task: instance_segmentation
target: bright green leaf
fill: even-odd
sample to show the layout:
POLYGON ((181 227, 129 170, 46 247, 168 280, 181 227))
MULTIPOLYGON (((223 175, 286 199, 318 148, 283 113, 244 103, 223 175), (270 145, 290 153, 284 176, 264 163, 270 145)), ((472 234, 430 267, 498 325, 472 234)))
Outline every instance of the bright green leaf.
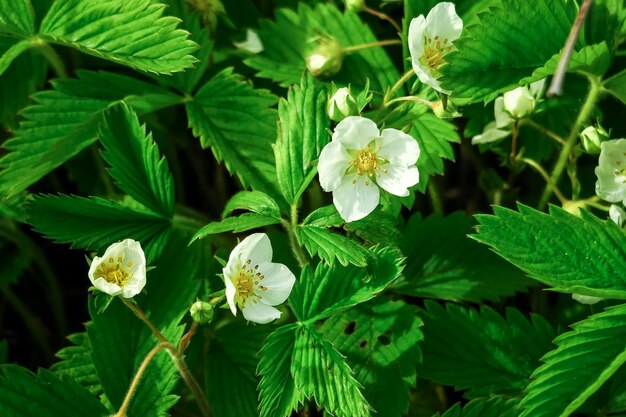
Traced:
MULTIPOLYGON (((519 414, 519 410, 517 406, 517 400, 513 399, 506 400, 501 397, 492 397, 494 398, 472 400, 463 407, 458 403, 445 412, 442 417, 517 417, 519 414)), ((435 417, 439 417, 438 413, 435 417)))
POLYGON ((27 37, 35 33, 34 22, 34 12, 30 0, 5 0, 0 2, 0 33, 3 32, 23 37, 27 37))
POLYGON ((59 376, 66 376, 71 378, 80 384, 95 396, 99 396, 103 392, 95 368, 91 359, 92 348, 86 333, 75 333, 66 338, 73 344, 60 350, 55 354, 61 361, 54 364, 49 370, 59 376))
POLYGON ((280 210, 278 204, 268 195, 259 191, 241 191, 233 196, 228 202, 225 207, 222 216, 224 218, 232 214, 236 210, 247 210, 255 213, 280 219, 280 210))
POLYGON ((290 205, 297 202, 311 180, 311 176, 315 169, 312 162, 317 159, 323 147, 328 143, 330 122, 327 111, 327 103, 328 99, 326 88, 309 74, 302 78, 299 86, 294 86, 289 90, 287 100, 281 99, 278 108, 279 121, 278 128, 278 138, 274 147, 278 183, 285 198, 290 205))
POLYGON ((613 374, 626 362, 626 353, 624 349, 626 342, 626 303, 605 310, 573 325, 573 330, 557 337, 554 342, 558 347, 544 356, 541 360, 545 363, 532 374, 533 380, 526 389, 527 393, 519 406, 525 410, 520 417, 567 417, 573 413, 613 374))
POLYGON ((246 213, 235 217, 228 217, 220 221, 209 223, 196 232, 192 239, 192 241, 206 237, 208 235, 229 232, 239 233, 253 229, 280 223, 280 218, 253 213, 246 213))
POLYGON ((606 298, 626 299, 626 282, 622 279, 626 264, 626 232, 611 221, 604 221, 583 210, 579 218, 555 206, 550 206, 550 214, 546 214, 518 203, 519 212, 495 206, 493 215, 476 215, 477 220, 480 224, 473 238, 492 247, 495 252, 527 273, 530 277, 553 287, 556 291, 577 293, 606 298))
POLYGON ((625 104, 626 104, 626 70, 622 70, 622 71, 616 74, 609 78, 604 82, 604 86, 608 91, 611 94, 617 98, 625 104))
POLYGON ((48 12, 41 24, 40 36, 49 41, 78 49, 82 52, 106 59, 144 71, 166 74, 181 71, 192 66, 197 60, 190 54, 197 48, 196 44, 188 39, 188 33, 176 28, 179 20, 170 16, 162 17, 164 5, 147 0, 126 0, 122 2, 115 0, 57 0, 48 12))
POLYGON ((160 156, 158 148, 151 134, 146 135, 145 125, 140 125, 137 116, 124 102, 108 110, 99 131, 99 137, 105 149, 102 155, 110 166, 108 171, 115 180, 120 189, 152 211, 161 215, 165 218, 172 217, 174 210, 174 188, 173 179, 166 160, 160 156))
POLYGON ((533 371, 539 364, 540 357, 552 347, 551 342, 554 336, 553 329, 542 317, 533 314, 531 322, 517 310, 509 308, 504 318, 489 307, 483 307, 480 312, 450 303, 444 308, 436 302, 428 301, 422 314, 424 339, 422 344, 423 362, 418 368, 418 375, 445 385, 450 385, 459 390, 468 390, 465 395, 471 398, 496 394, 511 395, 518 395, 526 386, 533 371))
POLYGON ((367 265, 368 259, 368 251, 356 242, 344 236, 334 232, 324 227, 320 227, 308 225, 304 225, 296 227, 296 236, 301 245, 303 245, 312 256, 316 255, 328 263, 333 263, 336 259, 341 265, 345 265, 351 264, 362 267, 367 265))
POLYGON ((475 224, 471 217, 461 212, 457 212, 445 217, 434 215, 424 219, 418 213, 410 219, 403 233, 404 237, 400 247, 407 259, 402 278, 395 283, 393 289, 402 293, 420 297, 428 297, 460 301, 468 301, 479 302, 483 300, 495 301, 503 297, 513 296, 517 291, 523 291, 532 283, 523 272, 498 257, 485 247, 469 239, 466 235, 472 231, 475 224))

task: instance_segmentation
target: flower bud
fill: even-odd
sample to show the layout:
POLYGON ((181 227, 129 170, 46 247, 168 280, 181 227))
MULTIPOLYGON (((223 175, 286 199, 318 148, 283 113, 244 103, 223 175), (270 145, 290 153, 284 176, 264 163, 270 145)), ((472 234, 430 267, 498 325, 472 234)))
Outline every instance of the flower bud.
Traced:
POLYGON ((346 86, 337 90, 329 100, 328 109, 328 113, 331 120, 338 122, 349 116, 357 115, 359 114, 356 101, 346 86))
POLYGON ((573 293, 572 295, 572 299, 582 304, 591 305, 595 304, 605 299, 603 298, 573 293))
POLYGON ((433 102, 432 106, 433 114, 437 117, 441 119, 451 119, 456 118, 462 116, 460 112, 457 109, 457 108, 452 102, 448 101, 447 105, 444 109, 443 102, 441 100, 433 102))
POLYGON ((588 126, 580 134, 582 145, 585 151, 590 154, 600 154, 601 150, 601 143, 609 139, 609 134, 600 126, 596 127, 592 126, 588 126))
POLYGON ((348 10, 357 13, 365 9, 365 1, 363 0, 344 0, 345 2, 346 10, 348 10))
POLYGON ((214 308, 210 303, 202 301, 196 301, 191 307, 189 311, 194 321, 200 324, 210 323, 212 321, 214 314, 214 308))
POLYGON ((308 70, 317 78, 329 77, 336 74, 341 68, 344 56, 342 47, 333 38, 322 38, 318 46, 314 48, 312 52, 306 57, 306 65, 308 70))
POLYGON ((619 226, 622 227, 626 227, 626 211, 625 211, 620 207, 616 205, 611 205, 609 211, 609 216, 611 220, 619 226))
POLYGON ((565 210, 571 214, 575 215, 576 216, 580 216, 580 210, 586 208, 587 204, 584 200, 572 200, 565 202, 562 207, 565 210))
POLYGON ((529 115, 533 112, 535 105, 535 99, 527 87, 520 87, 505 93, 503 96, 504 109, 515 119, 520 119, 529 115))

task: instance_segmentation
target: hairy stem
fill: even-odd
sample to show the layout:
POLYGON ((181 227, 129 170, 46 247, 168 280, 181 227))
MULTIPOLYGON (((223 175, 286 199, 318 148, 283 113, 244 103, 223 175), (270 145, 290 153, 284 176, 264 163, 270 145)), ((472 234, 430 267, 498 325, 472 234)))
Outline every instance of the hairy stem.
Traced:
POLYGON ((51 47, 49 43, 44 40, 39 38, 35 38, 32 42, 40 53, 52 67, 54 71, 59 78, 67 78, 68 74, 67 70, 63 61, 56 51, 51 47))
POLYGON ((290 222, 283 220, 282 224, 286 231, 289 237, 290 245, 296 259, 300 267, 302 268, 308 264, 308 260, 306 255, 299 244, 296 236, 295 231, 298 225, 298 215, 297 202, 291 206, 290 215, 290 222))
POLYGON ((558 188, 556 184, 552 181, 549 175, 542 166, 535 161, 529 158, 519 157, 517 159, 525 163, 533 168, 543 177, 547 184, 552 190, 562 204, 566 203, 568 201, 561 192, 558 188))
POLYGON ((413 68, 402 75, 402 76, 385 94, 383 101, 383 107, 387 107, 391 98, 396 91, 404 85, 404 83, 408 81, 414 74, 413 68))
POLYGON ((128 300, 129 299, 122 298, 123 303, 142 321, 146 324, 153 334, 160 342, 165 343, 170 343, 169 341, 156 327, 148 318, 138 305, 133 302, 128 300))
POLYGON ((533 128, 539 132, 549 137, 554 140, 561 145, 565 145, 565 141, 562 137, 551 130, 546 128, 543 126, 535 122, 530 119, 525 119, 521 121, 520 126, 528 126, 533 128))
POLYGON ((421 97, 411 96, 403 96, 405 97, 401 97, 393 99, 387 102, 386 105, 387 106, 397 102, 404 102, 408 101, 417 102, 428 106, 432 108, 434 105, 434 103, 425 99, 419 98, 421 97))
POLYGON ((356 52, 357 51, 370 48, 377 47, 392 45, 402 45, 402 40, 384 40, 363 44, 342 48, 343 52, 346 53, 356 52))

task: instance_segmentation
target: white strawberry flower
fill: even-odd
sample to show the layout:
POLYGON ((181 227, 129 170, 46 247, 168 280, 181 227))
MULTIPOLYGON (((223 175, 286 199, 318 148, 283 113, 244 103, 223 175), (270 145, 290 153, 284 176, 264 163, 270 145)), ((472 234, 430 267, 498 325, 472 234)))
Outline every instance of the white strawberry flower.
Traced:
POLYGON ((263 324, 273 321, 281 316, 281 312, 274 307, 286 301, 295 283, 295 276, 285 265, 271 262, 273 253, 270 240, 265 233, 257 233, 247 237, 236 246, 231 253, 227 265, 222 269, 226 288, 225 293, 227 302, 232 312, 236 317, 237 307, 241 310, 244 318, 250 321, 263 324))
POLYGON ((322 149, 319 159, 318 170, 321 187, 326 191, 333 193, 333 202, 342 218, 347 222, 355 221, 364 218, 378 206, 380 197, 379 187, 394 195, 403 197, 409 195, 408 188, 419 182, 419 172, 415 165, 420 155, 420 150, 416 140, 404 132, 394 129, 384 129, 381 133, 373 121, 359 116, 350 116, 341 121, 335 128, 331 142, 322 149))
POLYGON ((257 54, 262 53, 264 49, 263 44, 257 32, 253 30, 248 28, 246 32, 246 40, 239 42, 233 42, 236 48, 249 52, 253 54, 257 54))
POLYGON ((626 228, 626 211, 620 207, 616 205, 611 205, 609 211, 609 218, 616 224, 621 227, 626 228))
POLYGON ((601 143, 601 150, 599 158, 599 164, 594 171, 597 177, 596 188, 596 194, 603 199, 610 202, 621 202, 626 205, 626 138, 606 141, 601 143))
POLYGON ((116 243, 109 246, 102 257, 94 257, 91 264, 88 275, 93 285, 99 290, 113 296, 120 295, 125 298, 131 298, 140 293, 146 284, 146 261, 144 253, 139 242, 131 239, 126 239, 120 242, 116 243))
POLYGON ((445 55, 454 49, 453 42, 459 38, 463 29, 463 22, 456 13, 454 4, 449 2, 441 2, 431 9, 427 16, 421 15, 411 20, 408 35, 408 44, 411 56, 413 70, 422 83, 426 84, 438 91, 446 94, 450 92, 442 89, 438 81, 439 75, 438 69, 445 61, 445 55))

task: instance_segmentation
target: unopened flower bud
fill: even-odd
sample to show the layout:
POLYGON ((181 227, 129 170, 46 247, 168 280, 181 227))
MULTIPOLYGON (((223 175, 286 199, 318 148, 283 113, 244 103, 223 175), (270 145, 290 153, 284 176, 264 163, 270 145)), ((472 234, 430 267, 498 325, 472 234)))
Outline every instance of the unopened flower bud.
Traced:
POLYGON ((365 9, 365 1, 363 0, 344 0, 345 2, 346 10, 348 10, 357 13, 365 9))
POLYGON ((322 38, 319 44, 306 58, 306 65, 308 70, 317 78, 329 77, 336 74, 341 68, 344 54, 341 46, 333 38, 322 38))
POLYGON ((513 118, 518 119, 524 118, 532 113, 534 109, 536 100, 527 87, 520 87, 505 93, 503 96, 503 100, 504 108, 513 118))
POLYGON ((214 314, 214 308, 210 303, 202 301, 196 301, 191 307, 189 311, 194 321, 200 324, 210 323, 212 321, 214 314))
POLYGON ((432 107, 433 112, 435 116, 441 119, 451 119, 456 118, 461 116, 461 113, 457 109, 455 105, 449 101, 448 102, 446 107, 444 109, 443 103, 440 99, 439 101, 433 102, 432 107))
POLYGON ((591 305, 595 304, 605 299, 603 298, 573 293, 572 295, 572 299, 582 304, 591 305))
POLYGON ((601 143, 609 139, 609 134, 600 126, 596 127, 592 126, 588 126, 580 134, 582 145, 585 151, 590 154, 600 154, 601 150, 601 143))
POLYGON ((358 115, 358 109, 356 101, 346 86, 337 90, 329 100, 328 109, 328 113, 331 120, 338 122, 349 116, 358 115))

